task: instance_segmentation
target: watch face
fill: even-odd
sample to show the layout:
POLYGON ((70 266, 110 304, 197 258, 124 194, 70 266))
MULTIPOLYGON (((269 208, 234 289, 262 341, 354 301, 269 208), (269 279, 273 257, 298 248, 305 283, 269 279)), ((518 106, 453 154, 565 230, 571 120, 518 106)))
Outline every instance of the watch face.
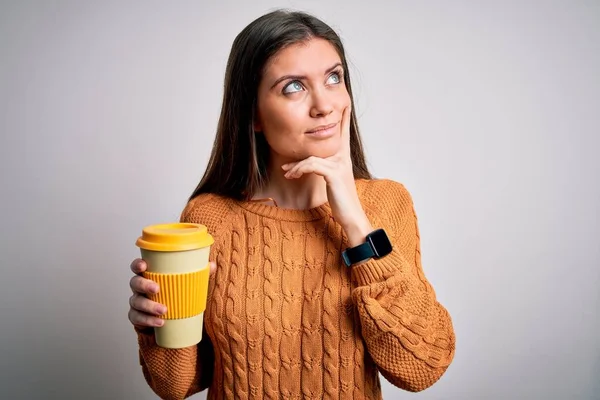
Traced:
POLYGON ((375 253, 375 257, 379 258, 391 253, 392 249, 392 245, 387 235, 383 229, 379 229, 369 234, 368 238, 372 245, 372 247, 375 253))

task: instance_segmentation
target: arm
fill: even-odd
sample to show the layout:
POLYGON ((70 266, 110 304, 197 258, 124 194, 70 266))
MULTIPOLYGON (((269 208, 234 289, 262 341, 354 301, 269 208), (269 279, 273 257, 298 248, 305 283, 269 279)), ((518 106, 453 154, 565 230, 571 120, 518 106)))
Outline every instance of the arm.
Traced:
POLYGON ((433 385, 444 373, 453 359, 455 348, 455 337, 450 315, 436 299, 435 292, 423 274, 421 263, 418 227, 411 196, 402 185, 388 181, 385 186, 376 191, 379 198, 390 200, 384 208, 378 202, 377 214, 384 213, 379 217, 394 246, 393 252, 382 259, 369 261, 353 267, 352 276, 357 285, 352 294, 358 310, 363 336, 370 354, 384 377, 400 388, 411 391, 421 391, 433 385))
POLYGON ((154 392, 162 399, 183 399, 208 387, 212 379, 214 358, 213 348, 208 335, 203 335, 203 339, 198 345, 181 349, 168 349, 160 347, 156 344, 153 331, 144 331, 137 328, 140 362, 145 379, 154 392))
MULTIPOLYGON (((140 362, 145 379, 154 392, 162 399, 184 399, 209 387, 212 381, 214 364, 214 350, 208 334, 204 333, 201 341, 198 345, 180 349, 168 349, 160 347, 156 343, 153 328, 142 329, 135 327, 138 337, 140 362)), ((210 216, 199 215, 207 208, 205 204, 212 196, 204 196, 195 199, 188 203, 181 215, 180 222, 197 222, 205 220, 209 230, 213 233, 218 225, 214 224, 210 216), (200 204, 205 206, 201 208, 195 207, 200 204)))
POLYGON ((381 181, 369 183, 370 189, 362 198, 358 194, 353 173, 350 146, 350 105, 342 113, 341 133, 343 144, 335 155, 325 158, 312 156, 300 161, 282 165, 286 179, 297 179, 306 174, 316 174, 324 177, 327 187, 327 194, 334 218, 342 227, 348 239, 349 246, 353 247, 363 242, 373 227, 362 206, 368 206, 373 220, 380 220, 394 246, 394 251, 383 259, 369 261, 353 268, 352 275, 358 286, 354 289, 353 296, 359 312, 363 336, 370 354, 384 376, 398 387, 412 391, 423 390, 437 381, 449 366, 454 354, 455 337, 449 313, 436 301, 433 289, 424 276, 421 266, 417 223, 410 195, 402 185, 391 181, 381 181))

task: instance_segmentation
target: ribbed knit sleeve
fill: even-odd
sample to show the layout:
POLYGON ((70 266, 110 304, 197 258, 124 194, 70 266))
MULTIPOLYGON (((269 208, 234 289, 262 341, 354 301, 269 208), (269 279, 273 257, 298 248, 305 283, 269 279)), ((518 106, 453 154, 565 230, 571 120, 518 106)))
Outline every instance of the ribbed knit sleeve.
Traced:
POLYGON ((396 386, 409 391, 421 391, 433 385, 444 373, 453 359, 455 348, 455 336, 449 312, 437 301, 434 290, 424 275, 421 262, 419 233, 416 216, 411 196, 401 184, 387 180, 371 182, 362 195, 365 210, 371 219, 386 230, 394 248, 392 253, 378 260, 373 259, 353 267, 352 276, 356 286, 352 294, 360 317, 362 334, 370 354, 383 376, 396 386))
POLYGON ((198 345, 179 349, 168 349, 157 346, 153 331, 136 329, 138 337, 140 360, 144 377, 152 390, 162 399, 184 399, 208 387, 212 378, 213 372, 214 353, 209 337, 204 337, 198 345))
MULTIPOLYGON (((143 330, 137 329, 140 360, 144 377, 153 391, 162 399, 183 399, 209 387, 213 376, 214 360, 214 350, 210 339, 204 331, 202 340, 198 345, 179 349, 168 349, 159 347, 156 343, 152 328, 143 330)), ((209 194, 199 196, 188 203, 181 215, 180 221, 204 224, 216 240, 221 222, 227 212, 223 201, 214 201, 216 196, 209 194)))

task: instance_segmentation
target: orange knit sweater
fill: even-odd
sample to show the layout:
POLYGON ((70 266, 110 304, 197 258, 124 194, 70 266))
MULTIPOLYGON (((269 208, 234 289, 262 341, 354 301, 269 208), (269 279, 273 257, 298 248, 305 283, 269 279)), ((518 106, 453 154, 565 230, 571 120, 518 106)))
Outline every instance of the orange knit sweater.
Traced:
POLYGON ((395 386, 410 391, 422 390, 437 382, 454 357, 455 338, 450 315, 437 301, 434 291, 426 279, 421 266, 418 228, 411 197, 403 185, 387 180, 356 180, 357 190, 363 207, 373 226, 385 228, 395 249, 386 257, 349 268, 342 263, 341 252, 346 246, 346 238, 341 226, 334 221, 328 204, 309 210, 289 210, 255 202, 236 201, 209 194, 191 200, 182 214, 182 221, 206 224, 215 239, 210 258, 217 262, 217 270, 210 280, 203 341, 197 346, 174 350, 157 347, 153 334, 138 331, 141 366, 147 382, 158 395, 166 399, 183 399, 209 386, 208 399, 381 399, 378 371, 395 386))

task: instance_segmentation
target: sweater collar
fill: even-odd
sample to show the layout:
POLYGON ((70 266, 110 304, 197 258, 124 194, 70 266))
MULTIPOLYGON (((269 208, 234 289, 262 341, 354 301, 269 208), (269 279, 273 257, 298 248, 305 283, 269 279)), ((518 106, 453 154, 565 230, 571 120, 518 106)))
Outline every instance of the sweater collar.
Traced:
POLYGON ((237 201, 236 203, 245 210, 264 217, 275 220, 295 222, 310 221, 318 220, 331 215, 331 208, 328 202, 313 208, 304 210, 298 209, 289 209, 277 207, 273 205, 265 204, 268 202, 252 201, 237 201))
MULTIPOLYGON (((296 222, 309 221, 313 221, 332 216, 331 208, 329 202, 327 202, 317 207, 305 210, 295 209, 287 209, 268 204, 267 199, 263 202, 257 201, 235 201, 242 208, 250 212, 270 219, 284 221, 296 222)), ((363 179, 355 180, 359 196, 362 197, 362 194, 368 181, 363 179)))

